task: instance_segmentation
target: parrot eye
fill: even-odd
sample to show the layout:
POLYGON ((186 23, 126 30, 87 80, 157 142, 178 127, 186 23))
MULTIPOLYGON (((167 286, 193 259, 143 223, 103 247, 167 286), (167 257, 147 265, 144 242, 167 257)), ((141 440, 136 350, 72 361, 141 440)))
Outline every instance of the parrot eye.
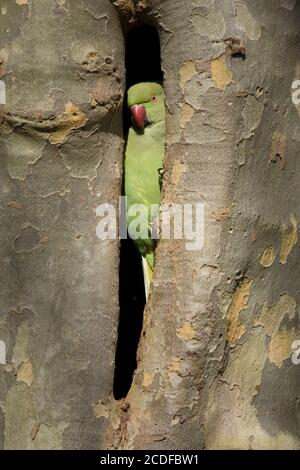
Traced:
POLYGON ((152 102, 156 102, 157 101, 157 97, 156 96, 152 96, 151 99, 152 102))

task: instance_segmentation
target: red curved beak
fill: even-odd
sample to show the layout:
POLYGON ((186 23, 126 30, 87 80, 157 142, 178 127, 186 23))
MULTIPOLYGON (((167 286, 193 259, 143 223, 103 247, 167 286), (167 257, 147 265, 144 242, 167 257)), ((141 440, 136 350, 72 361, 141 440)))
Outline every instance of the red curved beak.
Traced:
POLYGON ((144 129, 145 125, 146 117, 146 110, 144 105, 133 105, 131 108, 131 112, 135 123, 139 128, 144 129))

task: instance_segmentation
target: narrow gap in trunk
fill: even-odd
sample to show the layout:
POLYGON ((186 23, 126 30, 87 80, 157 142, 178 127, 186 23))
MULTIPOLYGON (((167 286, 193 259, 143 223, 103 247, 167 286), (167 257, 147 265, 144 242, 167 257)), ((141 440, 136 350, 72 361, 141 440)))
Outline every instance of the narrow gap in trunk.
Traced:
MULTIPOLYGON (((134 372, 137 366, 136 356, 143 323, 143 313, 145 305, 145 296, 141 256, 130 239, 121 241, 120 252, 119 295, 120 314, 115 365, 114 388, 114 396, 117 401, 126 397, 131 387, 134 372)), ((162 82, 163 76, 161 69, 159 36, 155 27, 147 24, 138 24, 126 32, 126 79, 127 89, 137 83, 147 81, 157 81, 162 82)), ((123 117, 124 127, 124 136, 127 136, 131 121, 130 115, 125 100, 123 117)))

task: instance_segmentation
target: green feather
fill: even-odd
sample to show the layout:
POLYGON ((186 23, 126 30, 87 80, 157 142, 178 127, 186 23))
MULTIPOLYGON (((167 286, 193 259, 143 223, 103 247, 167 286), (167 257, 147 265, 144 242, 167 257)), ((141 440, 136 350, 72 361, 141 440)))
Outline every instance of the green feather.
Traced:
MULTIPOLYGON (((161 170, 163 163, 165 151, 165 109, 164 94, 162 86, 156 83, 140 83, 128 89, 128 106, 130 107, 136 104, 142 104, 145 106, 147 119, 149 123, 143 131, 137 130, 134 127, 130 127, 125 157, 125 194, 127 197, 128 208, 134 204, 142 204, 147 207, 149 216, 148 222, 149 230, 149 235, 146 240, 140 239, 135 240, 134 243, 141 254, 146 260, 152 273, 154 266, 154 258, 155 240, 151 240, 151 226, 152 222, 151 213, 151 204, 160 205, 161 170)), ((145 285, 146 291, 149 290, 149 279, 145 279, 145 285)), ((128 225, 133 218, 128 217, 128 225)), ((144 278, 147 275, 144 268, 144 278)), ((149 274, 149 278, 153 277, 149 274)))

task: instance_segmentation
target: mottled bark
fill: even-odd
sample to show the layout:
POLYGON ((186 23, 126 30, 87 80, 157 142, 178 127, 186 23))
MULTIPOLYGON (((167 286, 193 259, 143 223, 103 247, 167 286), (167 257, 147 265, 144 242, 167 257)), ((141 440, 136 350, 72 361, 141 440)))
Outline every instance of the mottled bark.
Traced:
POLYGON ((118 242, 101 242, 96 236, 97 219, 95 209, 102 202, 117 202, 120 191, 123 144, 121 119, 124 83, 123 38, 116 9, 106 0, 0 0, 0 37, 1 79, 5 81, 7 90, 7 105, 1 107, 0 212, 0 340, 6 343, 7 363, 0 366, 0 445, 6 449, 98 448, 103 434, 111 401, 118 312, 118 242))
POLYGON ((4 448, 109 448, 128 449, 299 448, 299 367, 291 362, 293 340, 299 339, 299 245, 298 241, 300 108, 291 102, 291 83, 300 77, 299 36, 300 4, 295 0, 142 0, 15 0, 1 1, 0 34, 0 73, 8 88, 7 106, 1 108, 1 149, 0 338, 7 346, 7 365, 0 365, 0 427, 4 448), (164 202, 201 202, 205 204, 205 245, 202 251, 188 253, 184 241, 160 241, 157 251, 155 277, 145 316, 144 330, 139 349, 139 363, 130 392, 124 402, 112 403, 115 338, 118 319, 118 242, 100 242, 96 237, 97 218, 94 209, 100 202, 115 202, 120 190, 122 147, 120 109, 123 97, 123 41, 117 9, 125 22, 133 23, 138 17, 159 27, 167 106, 167 150, 163 191, 164 202))
MULTIPOLYGON (((154 0, 140 3, 140 10, 155 20, 160 30, 167 106, 167 148, 164 202, 203 202, 205 206, 205 243, 203 251, 186 252, 184 241, 161 241, 157 250, 156 269, 152 293, 146 311, 144 332, 139 351, 139 363, 125 407, 116 406, 111 418, 112 426, 107 439, 108 446, 119 448, 199 449, 300 448, 299 413, 299 368, 291 362, 292 342, 299 337, 299 245, 298 241, 299 201, 299 151, 300 129, 299 113, 291 98, 291 84, 299 75, 299 37, 300 3, 294 0, 254 1, 154 0)), ((128 7, 128 2, 117 1, 119 8, 128 7)))

